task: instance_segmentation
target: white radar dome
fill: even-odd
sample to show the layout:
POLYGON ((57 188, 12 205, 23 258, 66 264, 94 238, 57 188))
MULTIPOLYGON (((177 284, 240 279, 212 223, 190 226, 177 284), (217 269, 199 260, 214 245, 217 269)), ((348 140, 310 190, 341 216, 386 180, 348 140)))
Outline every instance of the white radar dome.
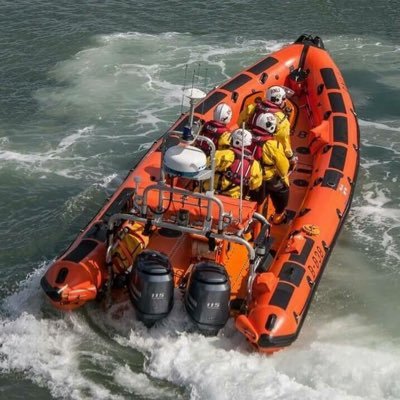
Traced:
POLYGON ((179 145, 168 148, 164 154, 164 168, 167 173, 178 176, 193 178, 206 168, 207 164, 207 158, 204 152, 199 148, 191 146, 179 145))

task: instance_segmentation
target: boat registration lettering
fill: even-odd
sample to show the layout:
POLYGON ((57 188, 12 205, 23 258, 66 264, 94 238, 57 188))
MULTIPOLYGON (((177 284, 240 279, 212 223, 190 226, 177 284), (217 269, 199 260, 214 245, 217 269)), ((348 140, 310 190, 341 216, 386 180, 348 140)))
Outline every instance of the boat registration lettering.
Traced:
POLYGON ((313 254, 311 258, 312 263, 308 264, 307 268, 311 275, 314 280, 316 279, 319 270, 322 264, 324 258, 324 254, 320 246, 317 245, 315 251, 314 249, 313 254))

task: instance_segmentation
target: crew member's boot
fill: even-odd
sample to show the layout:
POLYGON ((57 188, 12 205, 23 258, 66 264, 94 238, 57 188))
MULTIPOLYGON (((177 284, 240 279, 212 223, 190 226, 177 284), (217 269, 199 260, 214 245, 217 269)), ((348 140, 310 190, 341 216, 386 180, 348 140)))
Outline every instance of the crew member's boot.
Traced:
POLYGON ((287 221, 287 214, 285 209, 282 213, 274 213, 270 218, 270 222, 275 225, 285 224, 287 221))

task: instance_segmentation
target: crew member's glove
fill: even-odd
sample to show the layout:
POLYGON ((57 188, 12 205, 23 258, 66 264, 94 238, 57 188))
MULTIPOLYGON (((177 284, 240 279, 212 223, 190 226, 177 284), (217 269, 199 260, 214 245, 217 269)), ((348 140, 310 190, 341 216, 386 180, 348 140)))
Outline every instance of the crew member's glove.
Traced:
POLYGON ((295 170, 296 166, 297 166, 298 158, 294 153, 292 156, 288 158, 289 162, 289 171, 291 171, 295 170))
POLYGON ((280 183, 284 185, 285 188, 289 188, 289 175, 284 176, 286 177, 281 177, 280 179, 280 183))

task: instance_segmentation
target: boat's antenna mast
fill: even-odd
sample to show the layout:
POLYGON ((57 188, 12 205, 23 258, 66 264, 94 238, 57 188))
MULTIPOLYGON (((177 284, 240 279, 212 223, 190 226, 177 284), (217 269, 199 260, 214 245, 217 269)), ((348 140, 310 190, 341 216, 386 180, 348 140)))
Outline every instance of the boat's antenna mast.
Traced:
POLYGON ((183 107, 184 97, 184 93, 186 89, 187 73, 188 69, 188 65, 187 63, 185 67, 184 82, 182 94, 181 109, 180 113, 182 116, 183 112, 183 107))
POLYGON ((194 87, 194 83, 196 71, 196 69, 193 70, 192 80, 192 84, 191 89, 195 88, 194 87))
POLYGON ((243 183, 244 163, 244 129, 245 125, 243 121, 242 130, 242 140, 241 157, 240 176, 240 190, 239 209, 239 222, 241 225, 242 221, 242 216, 243 196, 243 183))
MULTIPOLYGON (((205 68, 204 86, 204 92, 207 93, 207 76, 208 68, 205 68)), ((204 111, 205 103, 203 100, 202 107, 202 114, 204 114, 204 111)))
POLYGON ((197 75, 197 79, 196 86, 200 86, 199 81, 200 83, 200 74, 201 68, 201 64, 199 61, 198 66, 197 75))
POLYGON ((195 98, 192 98, 192 94, 194 93, 194 84, 196 72, 196 71, 194 68, 192 79, 192 85, 190 95, 188 96, 190 104, 189 113, 189 125, 190 131, 192 131, 194 116, 194 110, 195 98))
POLYGON ((190 107, 189 108, 189 119, 188 124, 183 128, 182 141, 189 143, 194 140, 193 131, 194 111, 195 105, 198 101, 203 99, 207 95, 199 89, 192 88, 186 90, 184 94, 189 100, 190 107))

